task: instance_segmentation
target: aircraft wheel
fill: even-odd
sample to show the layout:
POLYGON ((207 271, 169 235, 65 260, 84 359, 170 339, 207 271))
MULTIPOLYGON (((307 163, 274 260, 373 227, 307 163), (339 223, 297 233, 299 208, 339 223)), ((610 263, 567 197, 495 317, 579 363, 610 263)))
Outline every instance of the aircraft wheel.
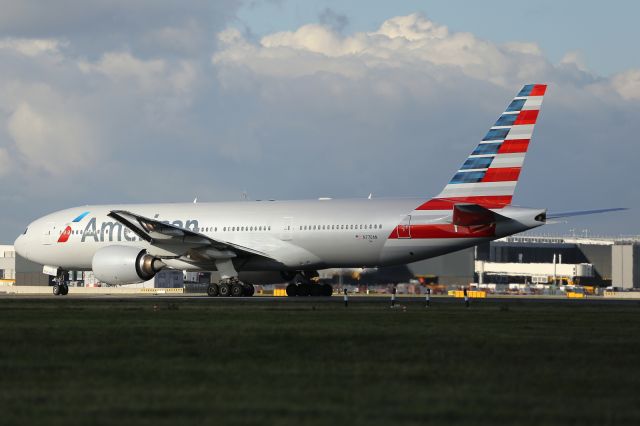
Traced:
POLYGON ((220 284, 219 285, 219 295, 222 297, 227 297, 230 295, 231 291, 230 286, 226 283, 222 283, 220 284))
POLYGON ((207 295, 211 297, 215 297, 219 295, 220 291, 219 287, 217 284, 213 283, 209 285, 207 289, 207 295))
POLYGON ((65 284, 64 283, 61 287, 60 292, 61 295, 66 296, 68 294, 69 290, 68 286, 65 284))
POLYGON ((322 291, 322 296, 328 297, 332 296, 333 292, 333 289, 331 285, 329 284, 323 284, 322 286, 321 293, 322 291))
POLYGON ((297 296, 297 285, 292 283, 288 285, 286 289, 286 293, 288 297, 293 297, 297 296))
POLYGON ((315 297, 324 295, 323 294, 323 288, 321 284, 311 284, 310 286, 309 284, 310 291, 310 295, 315 297))
POLYGON ((253 285, 251 284, 247 284, 245 283, 243 288, 244 292, 243 291, 244 296, 250 297, 254 295, 255 291, 255 289, 253 285))
POLYGON ((311 294, 311 285, 306 283, 305 283, 298 285, 298 296, 310 296, 311 294))
POLYGON ((233 284, 232 283, 230 292, 232 297, 240 297, 244 295, 244 288, 243 284, 237 282, 233 284))
POLYGON ((54 284, 53 289, 53 295, 57 296, 61 294, 61 285, 57 284, 54 284))

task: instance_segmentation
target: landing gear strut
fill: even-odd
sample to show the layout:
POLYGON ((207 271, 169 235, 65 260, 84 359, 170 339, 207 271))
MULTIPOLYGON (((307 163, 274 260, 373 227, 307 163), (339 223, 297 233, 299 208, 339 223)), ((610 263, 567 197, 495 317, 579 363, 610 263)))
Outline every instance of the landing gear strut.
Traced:
POLYGON ((303 271, 305 272, 300 272, 295 275, 292 282, 287 286, 286 291, 288 297, 303 296, 319 296, 330 297, 334 291, 330 284, 320 284, 315 282, 319 274, 315 271, 303 271))

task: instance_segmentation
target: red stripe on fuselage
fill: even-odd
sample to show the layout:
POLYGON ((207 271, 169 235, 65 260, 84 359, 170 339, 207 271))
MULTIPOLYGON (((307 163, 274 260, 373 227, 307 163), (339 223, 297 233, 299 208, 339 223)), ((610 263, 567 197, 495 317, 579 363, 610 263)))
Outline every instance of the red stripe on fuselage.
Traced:
POLYGON ((418 207, 414 210, 452 210, 454 205, 457 203, 464 203, 477 204, 489 209, 498 208, 502 208, 510 204, 512 199, 511 195, 501 196, 474 196, 460 197, 438 198, 431 199, 418 207))
MULTIPOLYGON (((456 226, 452 224, 439 224, 435 225, 432 224, 428 225, 410 225, 410 239, 437 239, 460 238, 472 238, 495 237, 495 224, 476 226, 456 226)), ((388 238, 391 239, 398 239, 397 227, 391 233, 388 238)))
POLYGON ((498 151, 498 154, 515 153, 526 153, 528 148, 529 143, 529 139, 515 139, 511 140, 505 140, 501 145, 498 151))
POLYGON ((521 167, 511 167, 509 168, 489 168, 486 172, 481 182, 496 182, 513 181, 517 181, 520 173, 521 167))
POLYGON ((538 116, 539 110, 524 110, 519 113, 514 125, 526 125, 535 124, 538 116))

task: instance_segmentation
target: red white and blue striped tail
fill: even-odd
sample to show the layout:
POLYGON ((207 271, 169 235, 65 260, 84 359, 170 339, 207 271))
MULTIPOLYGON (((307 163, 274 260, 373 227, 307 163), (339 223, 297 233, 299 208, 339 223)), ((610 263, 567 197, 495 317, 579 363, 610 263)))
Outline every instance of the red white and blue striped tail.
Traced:
POLYGON ((471 154, 439 195, 416 209, 419 210, 436 210, 451 209, 455 203, 471 203, 480 205, 486 208, 501 208, 510 204, 514 193, 515 189, 547 86, 543 84, 529 84, 524 86, 471 154))

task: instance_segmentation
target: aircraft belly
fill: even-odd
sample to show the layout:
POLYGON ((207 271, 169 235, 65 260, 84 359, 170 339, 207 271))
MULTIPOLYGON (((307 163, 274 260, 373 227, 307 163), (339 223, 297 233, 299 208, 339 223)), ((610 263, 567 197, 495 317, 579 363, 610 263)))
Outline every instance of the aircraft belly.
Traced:
POLYGON ((450 239, 452 238, 438 239, 390 239, 386 242, 382 251, 381 260, 381 266, 409 263, 434 257, 466 248, 471 247, 483 242, 491 240, 488 238, 462 238, 450 239))
POLYGON ((373 235, 351 235, 347 237, 343 236, 337 237, 329 235, 324 239, 311 239, 304 241, 298 241, 297 244, 316 255, 323 267, 342 267, 351 266, 355 267, 368 266, 377 266, 380 258, 380 253, 384 243, 384 239, 373 235))

